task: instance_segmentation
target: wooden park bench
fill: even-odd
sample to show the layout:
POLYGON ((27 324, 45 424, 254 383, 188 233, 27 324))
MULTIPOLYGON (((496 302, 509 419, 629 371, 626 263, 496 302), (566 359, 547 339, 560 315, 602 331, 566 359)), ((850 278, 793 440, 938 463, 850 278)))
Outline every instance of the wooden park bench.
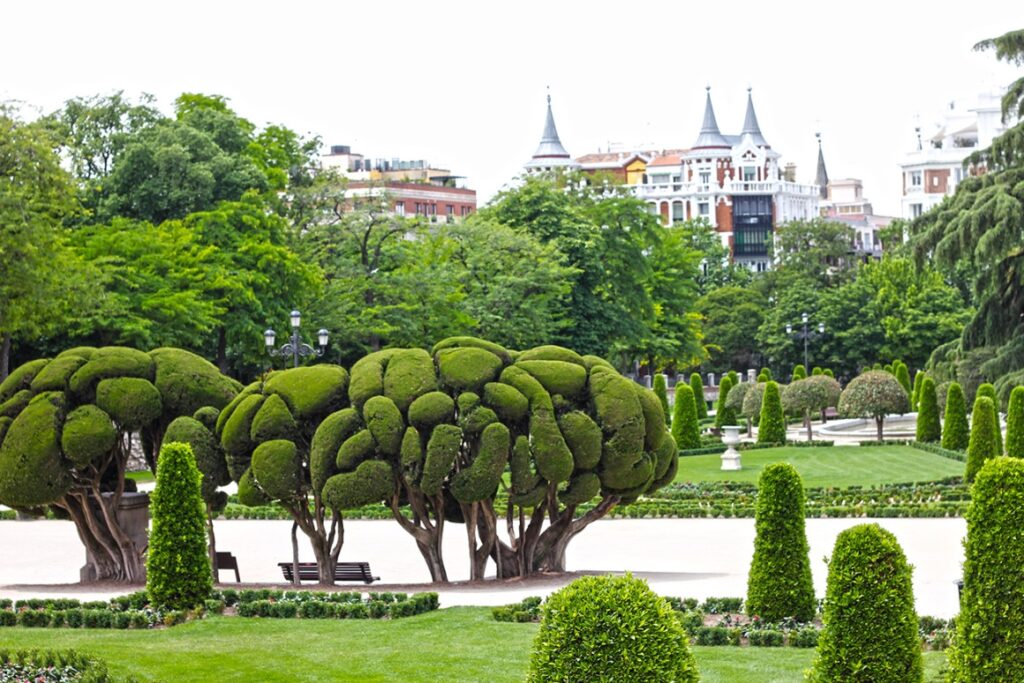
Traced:
POLYGON ((215 561, 218 578, 220 570, 234 570, 236 582, 240 583, 240 578, 237 560, 231 552, 221 552, 216 552, 215 561))
MULTIPOLYGON (((361 581, 368 584, 381 579, 372 575, 368 562, 337 562, 334 577, 335 581, 361 581)), ((319 581, 319 576, 317 563, 304 562, 298 564, 299 576, 299 581, 319 581)), ((293 581, 293 562, 279 562, 278 565, 281 569, 284 577, 289 582, 293 581)))

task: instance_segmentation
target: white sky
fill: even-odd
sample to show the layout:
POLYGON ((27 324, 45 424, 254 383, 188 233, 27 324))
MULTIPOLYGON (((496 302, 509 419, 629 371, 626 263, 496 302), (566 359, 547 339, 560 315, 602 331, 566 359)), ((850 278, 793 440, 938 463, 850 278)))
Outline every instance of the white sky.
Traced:
POLYGON ((830 178, 861 177, 878 213, 899 214, 900 176, 896 165, 912 144, 915 115, 926 129, 948 101, 1009 83, 1020 71, 995 62, 993 54, 970 51, 976 41, 1024 27, 1024 3, 1009 0, 848 2, 680 2, 586 2, 517 0, 513 2, 243 2, 178 0, 172 3, 22 1, 5 3, 0 18, 0 100, 19 100, 49 112, 71 97, 125 90, 128 94, 153 93, 165 110, 182 91, 225 95, 237 112, 257 123, 281 123, 373 157, 427 160, 467 177, 482 203, 518 173, 535 149, 543 126, 545 86, 551 85, 556 120, 563 143, 574 157, 616 143, 687 147, 695 140, 703 111, 704 85, 710 83, 719 125, 725 133, 737 133, 742 125, 746 87, 751 85, 762 130, 770 145, 798 166, 798 181, 812 182, 816 157, 815 130, 821 129, 830 178))

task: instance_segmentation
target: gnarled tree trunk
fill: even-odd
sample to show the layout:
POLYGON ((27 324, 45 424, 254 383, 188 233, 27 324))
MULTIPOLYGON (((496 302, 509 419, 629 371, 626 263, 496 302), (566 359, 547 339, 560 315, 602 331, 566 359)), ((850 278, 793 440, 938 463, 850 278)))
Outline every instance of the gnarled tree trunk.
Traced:
POLYGON ((431 499, 399 479, 396 488, 389 501, 390 507, 394 518, 405 531, 412 535, 425 562, 433 582, 447 582, 448 578, 443 558, 442 544, 445 519, 443 499, 438 495, 431 499), (400 495, 398 486, 403 486, 413 513, 411 520, 404 516, 400 508, 400 495))

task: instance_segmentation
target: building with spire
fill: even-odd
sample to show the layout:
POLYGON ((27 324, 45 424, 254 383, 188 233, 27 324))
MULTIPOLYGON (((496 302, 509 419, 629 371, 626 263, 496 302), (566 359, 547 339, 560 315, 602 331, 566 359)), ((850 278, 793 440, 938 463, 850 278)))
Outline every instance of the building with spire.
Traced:
POLYGON ((770 268, 769 247, 776 227, 791 220, 815 218, 819 212, 820 191, 817 185, 802 185, 783 174, 779 166, 780 154, 772 148, 761 131, 749 87, 743 126, 738 135, 723 134, 719 128, 708 87, 706 93, 703 121, 696 139, 689 149, 658 156, 647 163, 645 182, 635 186, 636 195, 648 202, 653 213, 659 214, 666 225, 701 216, 709 221, 729 248, 734 262, 744 264, 757 272, 770 268))
POLYGON ((816 175, 816 182, 821 189, 820 215, 830 221, 843 223, 854 230, 853 251, 862 257, 881 258, 883 246, 879 232, 893 221, 895 217, 875 215, 870 200, 864 196, 862 180, 854 178, 848 178, 829 180, 822 147, 821 133, 815 133, 818 144, 818 159, 816 175))
POLYGON ((572 158, 561 143, 556 127, 552 110, 550 92, 547 96, 547 108, 545 124, 539 145, 530 160, 523 166, 528 173, 550 172, 556 170, 572 170, 579 169, 580 165, 572 158))

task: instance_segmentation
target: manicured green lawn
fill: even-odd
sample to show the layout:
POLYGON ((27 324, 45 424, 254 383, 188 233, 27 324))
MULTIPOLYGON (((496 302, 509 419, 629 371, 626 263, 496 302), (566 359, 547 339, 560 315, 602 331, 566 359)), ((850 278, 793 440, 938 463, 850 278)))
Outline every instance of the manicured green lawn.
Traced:
POLYGON ((676 482, 697 481, 735 481, 756 483, 762 469, 769 464, 782 461, 792 464, 798 471, 807 487, 829 486, 842 488, 854 485, 866 486, 878 484, 931 481, 964 474, 965 464, 907 446, 883 445, 854 447, 816 447, 802 448, 788 447, 743 451, 741 461, 743 469, 735 472, 722 471, 720 456, 715 454, 680 458, 676 482))
MULTIPOLYGON (((487 608, 453 608, 414 617, 390 621, 358 620, 270 620, 218 617, 158 631, 0 628, 0 648, 74 648, 106 660, 114 675, 134 674, 144 681, 313 681, 433 683, 523 682, 536 625, 494 622, 487 608)), ((812 664, 812 650, 720 647, 697 647, 695 652, 703 683, 795 683, 802 680, 802 672, 812 664)), ((926 668, 932 681, 944 661, 944 653, 925 653, 926 668)))

